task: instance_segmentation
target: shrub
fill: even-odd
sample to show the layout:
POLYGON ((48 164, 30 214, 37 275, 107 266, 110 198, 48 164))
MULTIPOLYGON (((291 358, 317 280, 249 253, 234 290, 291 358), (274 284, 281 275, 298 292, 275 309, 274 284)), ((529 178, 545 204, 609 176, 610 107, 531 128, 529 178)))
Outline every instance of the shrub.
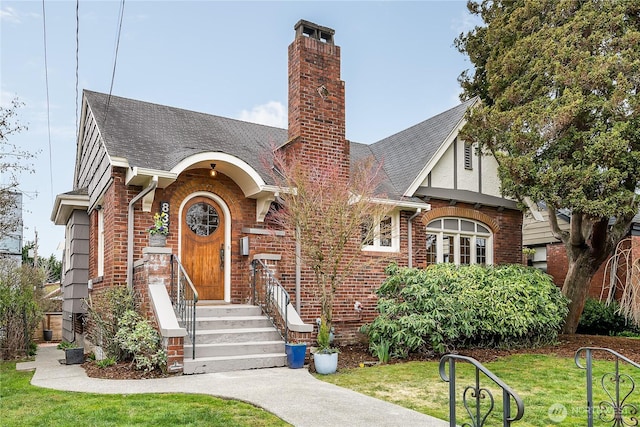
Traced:
POLYGON ((379 315, 370 325, 366 325, 362 330, 369 336, 371 351, 376 350, 385 340, 390 346, 390 354, 394 357, 405 357, 410 353, 443 353, 459 347, 519 347, 540 345, 556 341, 558 332, 562 325, 567 312, 567 302, 549 276, 535 269, 517 265, 486 267, 477 265, 458 267, 451 264, 438 264, 424 270, 401 268, 394 265, 387 268, 388 277, 377 292, 379 297, 377 308, 379 315))
POLYGON ((166 354, 163 349, 160 336, 150 323, 133 310, 126 311, 121 319, 118 332, 116 333, 115 340, 127 356, 127 359, 131 359, 136 369, 148 371, 158 368, 163 368, 166 363, 166 354))
POLYGON ((599 335, 618 335, 622 333, 631 334, 636 332, 631 322, 626 319, 620 312, 620 306, 615 300, 608 304, 595 299, 590 298, 586 300, 576 333, 599 335))
POLYGON ((116 286, 103 290, 94 297, 90 296, 87 305, 87 336, 94 344, 102 347, 106 357, 111 357, 118 361, 124 360, 126 356, 115 337, 120 327, 121 320, 126 312, 134 309, 134 299, 132 293, 128 290, 126 286, 116 286))
POLYGON ((42 313, 39 304, 44 276, 42 270, 26 265, 20 266, 8 259, 0 259, 0 359, 6 360, 18 357, 33 355, 37 347, 33 341, 33 333, 42 318, 42 313))

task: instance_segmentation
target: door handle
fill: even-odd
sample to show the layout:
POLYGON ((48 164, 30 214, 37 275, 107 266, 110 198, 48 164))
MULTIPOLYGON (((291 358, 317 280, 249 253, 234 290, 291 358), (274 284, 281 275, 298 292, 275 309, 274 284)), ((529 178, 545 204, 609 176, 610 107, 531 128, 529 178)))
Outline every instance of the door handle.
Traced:
POLYGON ((220 267, 223 268, 224 266, 224 260, 225 256, 224 245, 221 245, 220 250, 220 267))

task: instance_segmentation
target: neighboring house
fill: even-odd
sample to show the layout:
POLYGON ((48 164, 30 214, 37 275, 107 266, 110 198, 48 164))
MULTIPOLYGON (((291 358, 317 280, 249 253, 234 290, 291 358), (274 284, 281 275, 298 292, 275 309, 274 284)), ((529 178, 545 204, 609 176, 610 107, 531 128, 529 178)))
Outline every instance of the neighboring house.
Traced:
POLYGON ((6 213, 8 218, 5 222, 9 224, 15 225, 15 228, 8 233, 0 237, 0 258, 7 258, 12 260, 19 264, 23 263, 22 262, 23 234, 22 196, 22 193, 18 192, 8 192, 6 195, 7 199, 11 198, 10 207, 6 213))
POLYGON ((295 264, 295 239, 270 231, 268 212, 280 189, 275 186, 266 161, 273 147, 295 154, 309 167, 319 168, 337 164, 348 175, 351 162, 371 155, 384 166, 386 195, 393 210, 381 221, 392 233, 381 233, 354 254, 365 265, 378 258, 386 263, 365 269, 340 287, 335 306, 334 324, 338 338, 353 340, 359 327, 375 318, 375 291, 384 279, 384 267, 390 258, 402 266, 424 267, 439 262, 494 264, 522 262, 522 214, 514 201, 501 197, 495 158, 478 155, 475 149, 457 137, 467 111, 477 101, 471 100, 371 145, 345 140, 344 82, 340 80, 340 48, 333 43, 334 30, 301 20, 295 27, 295 39, 289 47, 289 130, 282 129, 84 90, 72 192, 58 195, 51 217, 56 224, 66 226, 64 297, 65 339, 74 339, 73 331, 81 331, 82 303, 90 291, 116 284, 145 285, 141 266, 154 252, 147 248, 147 229, 155 212, 163 211, 169 213, 169 231, 166 252, 178 256, 203 300, 232 304, 247 303, 251 298, 251 260, 265 259, 292 298, 303 321, 313 325, 320 312, 308 271, 295 264))
MULTIPOLYGON (((537 209, 541 216, 538 220, 529 214, 525 215, 523 225, 523 247, 532 248, 535 252, 530 260, 529 264, 551 275, 556 285, 562 288, 568 269, 568 261, 564 244, 552 234, 549 219, 549 213, 544 204, 538 204, 537 209)), ((612 282, 612 265, 608 259, 601 266, 592 278, 589 290, 589 297, 597 299, 605 299, 609 297, 610 286, 612 282)), ((640 214, 635 216, 628 234, 629 241, 620 244, 625 248, 634 247, 632 260, 640 259, 640 214)), ((570 212, 561 210, 556 213, 560 229, 567 232, 570 227, 570 212)), ((618 280, 622 280, 626 274, 626 268, 625 263, 621 262, 615 266, 615 271, 618 276, 618 280)), ((619 298, 621 290, 619 287, 612 292, 619 298)))

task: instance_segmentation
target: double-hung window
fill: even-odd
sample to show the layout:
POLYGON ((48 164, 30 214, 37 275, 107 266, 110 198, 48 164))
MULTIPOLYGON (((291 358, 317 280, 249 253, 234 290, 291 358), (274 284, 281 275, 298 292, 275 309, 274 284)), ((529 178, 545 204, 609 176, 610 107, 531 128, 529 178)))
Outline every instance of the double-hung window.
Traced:
POLYGON ((361 241, 363 250, 372 251, 382 251, 391 252, 399 250, 399 212, 393 212, 379 220, 374 220, 374 218, 369 218, 368 222, 363 223, 361 241))
POLYGON ((431 221, 426 228, 426 261, 427 265, 438 263, 453 263, 457 265, 484 264, 482 265, 492 264, 492 234, 486 225, 469 219, 459 218, 442 218, 431 221))

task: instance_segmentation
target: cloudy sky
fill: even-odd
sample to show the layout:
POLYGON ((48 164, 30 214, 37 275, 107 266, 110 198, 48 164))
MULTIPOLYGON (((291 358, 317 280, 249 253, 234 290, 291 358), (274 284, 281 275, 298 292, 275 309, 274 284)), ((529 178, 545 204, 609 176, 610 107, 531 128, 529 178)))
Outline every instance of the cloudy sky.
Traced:
POLYGON ((22 148, 39 154, 34 163, 36 173, 20 177, 24 201, 24 241, 32 241, 38 231, 40 254, 62 256, 57 247, 64 237, 63 227, 51 224, 50 217, 56 194, 72 190, 77 128, 77 106, 85 89, 217 115, 283 127, 287 127, 287 48, 293 39, 295 22, 302 19, 335 29, 335 42, 342 48, 342 77, 346 86, 347 138, 369 144, 409 127, 457 104, 460 90, 456 77, 471 64, 453 46, 454 38, 474 25, 463 1, 351 1, 281 1, 124 1, 80 1, 76 21, 76 1, 58 0, 34 1, 1 1, 0 6, 0 104, 6 107, 16 95, 26 105, 19 110, 19 118, 29 129, 9 140, 22 148))

